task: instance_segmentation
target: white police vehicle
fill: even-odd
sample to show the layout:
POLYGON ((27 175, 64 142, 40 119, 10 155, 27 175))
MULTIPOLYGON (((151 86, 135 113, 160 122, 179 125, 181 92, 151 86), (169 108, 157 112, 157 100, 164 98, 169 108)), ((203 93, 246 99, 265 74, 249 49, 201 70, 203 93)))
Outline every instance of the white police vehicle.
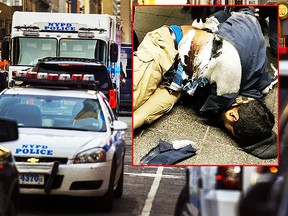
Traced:
POLYGON ((17 168, 19 172, 20 193, 27 194, 40 194, 67 195, 85 197, 102 197, 104 211, 112 210, 113 197, 121 197, 123 192, 123 177, 125 146, 124 132, 127 128, 127 124, 117 120, 105 95, 101 91, 93 90, 95 82, 93 74, 55 74, 26 71, 25 73, 19 72, 14 78, 18 84, 22 84, 22 87, 15 87, 3 90, 0 94, 0 117, 16 119, 19 129, 19 139, 2 145, 10 149, 15 158, 17 168), (70 89, 75 86, 82 89, 70 89), (87 87, 91 90, 82 90, 87 87), (78 77, 74 81, 73 77, 78 77))

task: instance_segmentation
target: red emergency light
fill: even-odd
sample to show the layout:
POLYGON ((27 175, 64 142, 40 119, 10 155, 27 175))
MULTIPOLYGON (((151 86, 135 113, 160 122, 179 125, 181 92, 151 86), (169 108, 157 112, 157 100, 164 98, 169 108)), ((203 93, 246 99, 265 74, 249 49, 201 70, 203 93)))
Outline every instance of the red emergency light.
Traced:
POLYGON ((279 47, 278 51, 279 49, 279 54, 282 55, 287 54, 288 56, 288 47, 279 47))
POLYGON ((72 80, 77 81, 81 81, 82 79, 82 75, 80 74, 73 74, 72 76, 72 80))
POLYGON ((59 75, 58 74, 50 73, 52 74, 48 74, 47 79, 50 80, 58 80, 59 79, 59 75))
POLYGON ((112 108, 116 108, 117 106, 117 102, 116 93, 114 89, 110 90, 109 91, 109 103, 111 107, 112 108))

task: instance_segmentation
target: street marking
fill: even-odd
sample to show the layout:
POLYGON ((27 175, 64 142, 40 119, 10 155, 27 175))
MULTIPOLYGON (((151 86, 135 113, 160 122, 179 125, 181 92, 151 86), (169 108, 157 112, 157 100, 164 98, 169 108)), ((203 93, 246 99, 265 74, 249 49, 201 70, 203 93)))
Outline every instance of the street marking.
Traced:
POLYGON ((153 201, 154 199, 159 186, 162 174, 164 168, 160 166, 161 167, 158 167, 155 178, 152 185, 147 197, 145 204, 142 211, 142 216, 149 216, 152 207, 153 201))
POLYGON ((208 126, 203 139, 203 143, 206 141, 208 134, 210 126, 208 126))
MULTIPOLYGON (((156 178, 154 177, 160 176, 159 174, 145 173, 126 173, 128 172, 124 173, 125 175, 136 176, 147 177, 151 177, 156 178)), ((183 175, 184 176, 168 175, 163 175, 161 174, 162 179, 163 178, 174 179, 184 179, 187 178, 183 175)))

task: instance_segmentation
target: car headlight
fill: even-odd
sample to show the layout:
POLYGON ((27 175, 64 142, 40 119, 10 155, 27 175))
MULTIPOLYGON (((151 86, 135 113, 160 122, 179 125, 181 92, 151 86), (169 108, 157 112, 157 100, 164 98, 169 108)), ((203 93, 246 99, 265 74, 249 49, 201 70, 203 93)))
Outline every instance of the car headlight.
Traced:
POLYGON ((11 153, 9 149, 5 148, 2 146, 0 146, 0 161, 4 161, 3 160, 8 158, 11 157, 11 153))
POLYGON ((74 163, 92 163, 105 162, 106 160, 106 151, 101 148, 93 148, 80 153, 75 157, 74 163))

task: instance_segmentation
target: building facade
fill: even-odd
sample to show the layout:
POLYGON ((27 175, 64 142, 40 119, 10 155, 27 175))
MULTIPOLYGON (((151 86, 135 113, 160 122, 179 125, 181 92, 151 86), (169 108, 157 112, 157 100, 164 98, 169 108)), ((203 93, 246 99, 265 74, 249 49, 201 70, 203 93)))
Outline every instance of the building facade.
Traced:
POLYGON ((105 14, 114 15, 118 16, 121 20, 122 24, 122 41, 127 43, 131 43, 131 29, 132 31, 131 16, 132 0, 72 0, 8 0, 0 0, 0 9, 2 13, 0 11, 0 36, 3 40, 4 35, 8 35, 11 31, 10 26, 11 26, 12 14, 16 11, 54 12, 69 13, 73 12, 73 10, 76 10, 76 13, 99 14, 105 14))
POLYGON ((12 7, 7 5, 3 3, 0 3, 0 38, 2 39, 7 35, 9 35, 11 31, 12 13, 12 7))
POLYGON ((103 14, 107 14, 114 15, 118 16, 121 20, 122 26, 122 42, 129 43, 131 43, 132 22, 131 15, 132 17, 132 0, 104 0, 106 1, 102 1, 103 14))

